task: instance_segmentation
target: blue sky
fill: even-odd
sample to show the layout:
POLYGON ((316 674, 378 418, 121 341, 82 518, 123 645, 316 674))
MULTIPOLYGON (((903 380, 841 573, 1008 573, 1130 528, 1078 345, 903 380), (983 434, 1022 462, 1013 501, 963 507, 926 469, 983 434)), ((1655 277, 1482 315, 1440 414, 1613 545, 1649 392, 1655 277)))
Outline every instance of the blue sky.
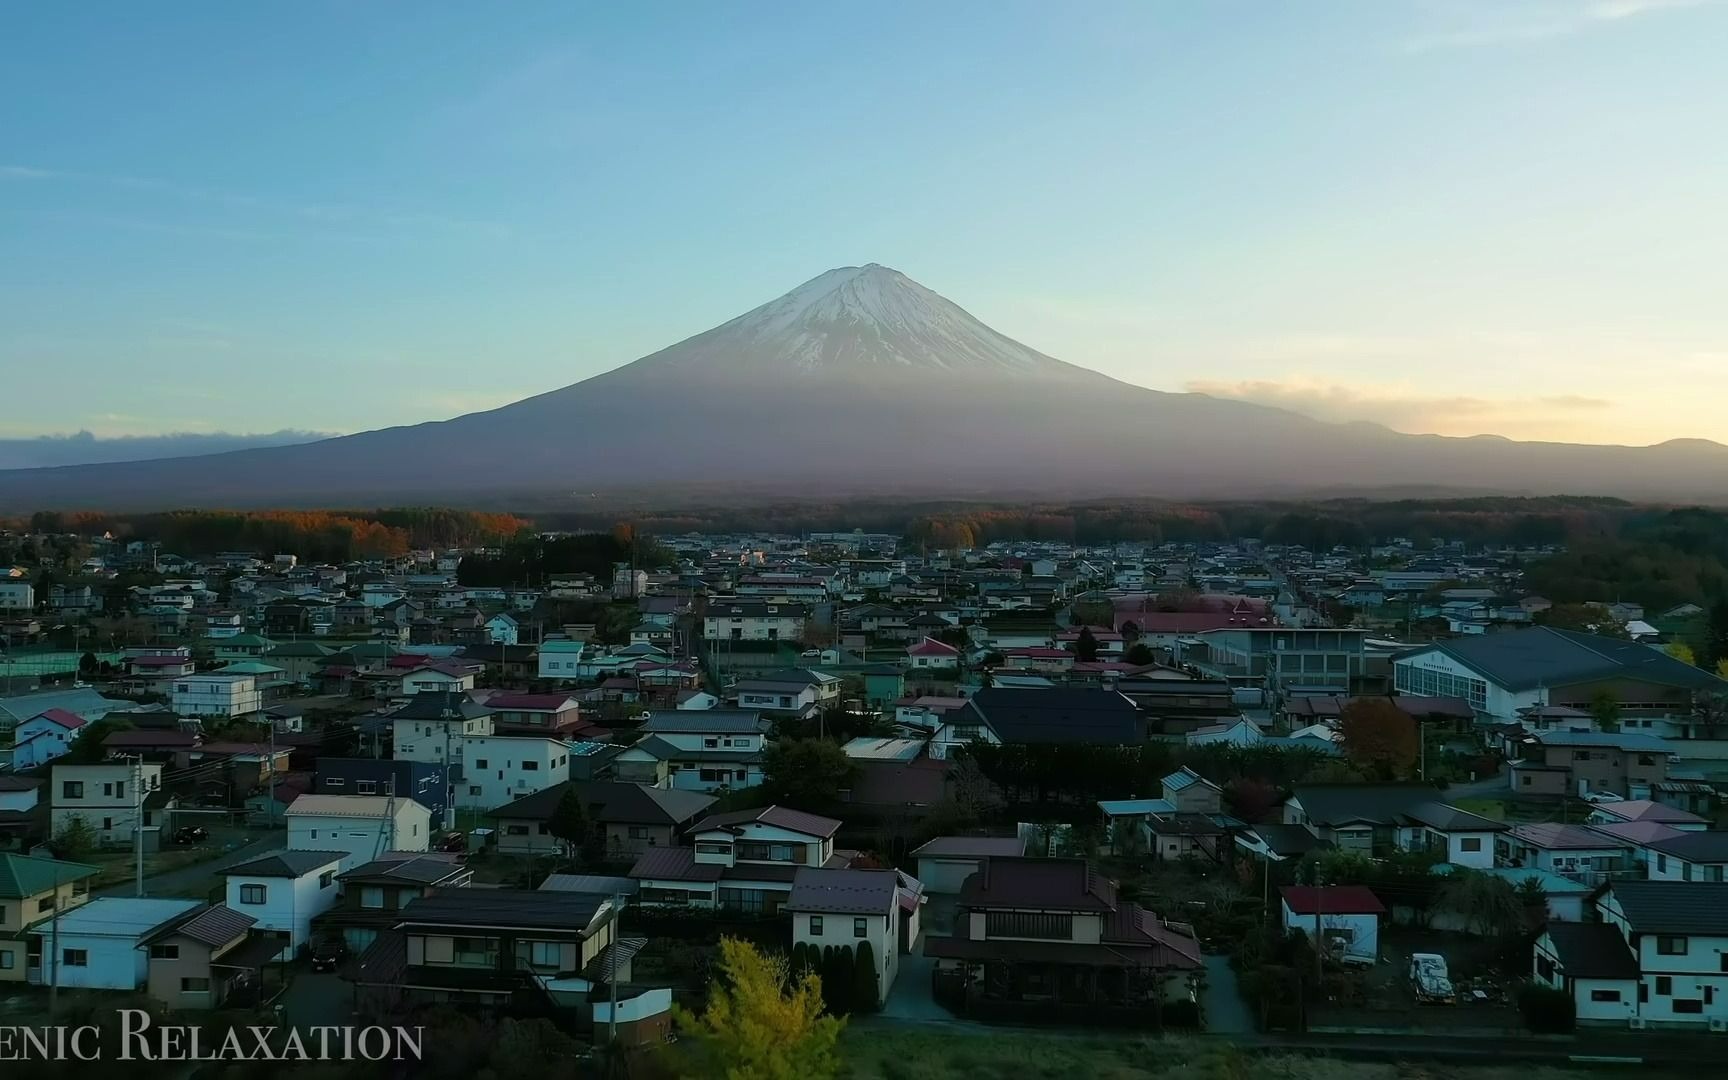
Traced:
POLYGON ((1411 430, 1642 443, 1683 436, 1728 438, 1728 94, 1728 4, 1707 0, 1259 0, 816 4, 69 3, 14 8, 0 37, 0 438, 88 430, 103 436, 292 429, 347 431, 447 417, 578 381, 734 316, 831 267, 874 261, 896 267, 1033 347, 1151 388, 1222 393, 1411 430))

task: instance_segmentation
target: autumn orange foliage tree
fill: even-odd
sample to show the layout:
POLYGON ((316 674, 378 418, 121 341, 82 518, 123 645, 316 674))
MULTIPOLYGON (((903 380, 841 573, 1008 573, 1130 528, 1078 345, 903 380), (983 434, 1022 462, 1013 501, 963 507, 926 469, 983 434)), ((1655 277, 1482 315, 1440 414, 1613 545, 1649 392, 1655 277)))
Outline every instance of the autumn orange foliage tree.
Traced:
POLYGON ((1386 781, 1408 776, 1415 764, 1419 749, 1419 733, 1416 721, 1387 698, 1358 698, 1344 707, 1338 723, 1339 743, 1346 757, 1372 779, 1386 781))

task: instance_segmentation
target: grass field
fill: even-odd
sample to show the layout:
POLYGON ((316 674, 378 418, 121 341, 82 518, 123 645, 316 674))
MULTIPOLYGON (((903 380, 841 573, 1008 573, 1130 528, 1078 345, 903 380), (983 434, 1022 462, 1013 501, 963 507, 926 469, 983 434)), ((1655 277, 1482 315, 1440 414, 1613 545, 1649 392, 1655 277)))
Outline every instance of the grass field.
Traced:
POLYGON ((1199 1041, 1072 1036, 1005 1031, 913 1030, 851 1025, 841 1038, 842 1076, 854 1080, 1454 1080, 1582 1080, 1584 1072, 1532 1066, 1462 1067, 1450 1065, 1353 1063, 1308 1056, 1261 1056, 1247 1054, 1230 1046, 1199 1041))

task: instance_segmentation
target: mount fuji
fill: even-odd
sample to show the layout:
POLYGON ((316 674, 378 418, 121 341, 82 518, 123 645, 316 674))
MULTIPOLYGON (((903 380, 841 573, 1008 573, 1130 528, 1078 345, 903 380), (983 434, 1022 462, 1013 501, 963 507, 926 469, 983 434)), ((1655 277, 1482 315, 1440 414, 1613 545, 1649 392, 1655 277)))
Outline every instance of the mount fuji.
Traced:
POLYGON ((424 501, 467 505, 610 495, 930 496, 1009 495, 1224 497, 1297 497, 1368 490, 1599 494, 1641 498, 1728 501, 1728 447, 1696 440, 1626 447, 1406 435, 1372 424, 1329 424, 1279 409, 1211 397, 1150 391, 1053 358, 996 332, 953 303, 892 269, 873 264, 830 270, 751 312, 602 375, 489 411, 296 445, 154 461, 0 471, 0 510, 91 506, 106 509, 424 501))

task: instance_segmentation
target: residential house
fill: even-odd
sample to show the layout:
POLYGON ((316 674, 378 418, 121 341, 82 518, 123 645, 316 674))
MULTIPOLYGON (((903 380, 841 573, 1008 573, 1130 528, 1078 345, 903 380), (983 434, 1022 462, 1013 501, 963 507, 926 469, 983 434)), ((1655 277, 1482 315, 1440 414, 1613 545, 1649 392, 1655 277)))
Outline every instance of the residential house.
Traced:
MULTIPOLYGON (((844 948, 857 953, 867 942, 875 966, 878 1006, 885 1004, 899 970, 898 956, 902 950, 903 924, 918 917, 917 894, 902 890, 900 873, 889 869, 831 869, 803 866, 796 871, 790 894, 783 909, 791 914, 793 945, 803 944, 815 949, 844 948), (902 904, 903 894, 913 901, 909 912, 902 904)), ((908 942, 918 938, 915 930, 905 935, 908 942)))
POLYGON ((1025 855, 1025 844, 1017 837, 984 837, 938 836, 910 852, 917 861, 917 878, 927 893, 956 895, 961 892, 967 879, 980 870, 984 862, 991 858, 1016 858, 1025 855))
POLYGON ((1711 882, 1615 881, 1594 900, 1596 922, 1548 924, 1533 949, 1533 974, 1537 982, 1571 992, 1579 1022, 1583 1024, 1623 1024, 1634 1028, 1721 1030, 1728 1021, 1728 914, 1728 884, 1711 882))
POLYGON ((1638 733, 1612 733, 1551 730, 1535 733, 1519 743, 1509 770, 1511 790, 1523 794, 1583 796, 1595 792, 1606 792, 1632 799, 1648 799, 1653 785, 1667 781, 1673 747, 1666 739, 1638 733))
POLYGON ((1366 630, 1333 628, 1238 627, 1204 631, 1194 636, 1197 647, 1178 642, 1177 660, 1197 667, 1206 677, 1226 680, 1236 687, 1269 689, 1276 695, 1303 692, 1372 692, 1380 682, 1370 670, 1366 630))
POLYGON ((434 826, 449 828, 454 825, 454 808, 449 799, 449 778, 446 765, 413 761, 363 758, 344 758, 320 756, 316 762, 316 773, 308 789, 311 793, 331 795, 394 796, 413 799, 429 809, 434 826))
POLYGON ((454 767, 455 805, 459 808, 490 810, 532 793, 569 780, 569 745, 557 738, 505 735, 468 735, 463 737, 463 760, 454 767))
POLYGON ((916 672, 953 672, 958 669, 960 660, 960 649, 931 637, 926 637, 906 648, 907 667, 916 672))
POLYGON ((0 610, 19 611, 29 611, 34 609, 36 603, 34 586, 30 582, 13 579, 0 579, 0 610))
POLYGON ((1714 831, 1690 831, 1654 840, 1645 845, 1648 877, 1653 880, 1720 883, 1728 879, 1728 832, 1714 831))
POLYGON ((1021 690, 990 687, 972 696, 960 711, 948 714, 931 740, 932 757, 946 757, 949 748, 976 740, 997 744, 1091 743, 1101 745, 1137 745, 1145 741, 1144 722, 1131 701, 1115 691, 1100 689, 1021 690))
POLYGON ((12 767, 21 771, 38 767, 64 755, 85 728, 87 722, 83 718, 62 709, 50 709, 21 723, 14 729, 12 767))
POLYGON ((344 851, 343 870, 377 858, 390 851, 427 852, 433 829, 429 810, 409 797, 303 794, 286 810, 289 849, 321 852, 344 851))
POLYGON ((145 988, 149 996, 174 1011, 221 1008, 240 989, 258 986, 262 971, 281 949, 276 938, 254 933, 255 917, 225 905, 206 905, 166 923, 140 938, 137 946, 147 954, 145 988))
POLYGON ((249 674, 212 674, 179 676, 172 684, 169 695, 169 706, 176 715, 185 717, 238 718, 262 710, 263 701, 254 676, 249 674))
POLYGON ((106 897, 93 899, 72 911, 37 925, 35 933, 40 938, 42 963, 35 981, 38 985, 57 984, 60 989, 96 989, 134 991, 146 985, 150 961, 144 946, 147 939, 161 928, 173 925, 208 906, 196 900, 106 897))
POLYGON ((833 837, 842 823, 837 820, 775 806, 711 816, 687 830, 694 847, 655 848, 640 857, 628 875, 639 883, 639 903, 726 909, 751 913, 774 914, 784 905, 799 867, 845 866, 846 857, 834 853, 833 837))
POLYGON ((673 710, 653 712, 638 726, 644 737, 613 760, 613 768, 619 779, 656 784, 664 783, 678 789, 707 792, 752 786, 762 782, 762 763, 771 722, 756 711, 719 709, 700 711, 673 710))
MULTIPOLYGON (((617 914, 611 898, 588 894, 504 889, 458 889, 441 891, 413 900, 399 912, 393 929, 379 936, 344 975, 355 984, 357 1002, 363 1014, 387 1015, 420 1002, 439 1002, 470 1006, 542 1007, 572 998, 580 1001, 584 1017, 590 1016, 586 997, 607 976, 627 982, 629 964, 624 956, 611 957, 617 914)), ((641 939, 627 939, 631 955, 639 949, 641 939)), ((618 942, 621 955, 627 942, 618 942)))
POLYGON ((101 869, 86 864, 0 852, 0 983, 38 981, 41 960, 39 940, 30 935, 31 928, 54 917, 57 911, 63 915, 85 903, 88 897, 88 883, 101 869))
POLYGON ((1168 921, 1117 894, 1117 886, 1079 859, 991 857, 964 883, 952 936, 926 938, 924 953, 935 960, 936 998, 956 1011, 1045 1022, 1153 1015, 1169 1000, 1191 1000, 1202 961, 1200 946, 1189 927, 1168 921))
POLYGON ((740 601, 712 599, 703 616, 703 638, 709 641, 777 641, 796 642, 802 638, 809 610, 801 604, 763 601, 740 601))
POLYGON ((1324 941, 1326 954, 1337 959, 1373 964, 1379 961, 1379 923, 1388 913, 1381 901, 1370 889, 1362 886, 1284 886, 1279 889, 1281 925, 1285 932, 1302 931, 1312 940, 1324 941))
POLYGON ((589 824, 602 832, 609 856, 637 856, 650 849, 676 846, 683 831, 713 805, 714 799, 701 793, 622 782, 570 782, 541 790, 496 809, 492 816, 497 823, 499 852, 507 855, 532 856, 560 853, 564 842, 550 834, 547 827, 567 789, 576 791, 589 824))
POLYGON ((46 835, 49 806, 41 797, 41 790, 47 782, 39 778, 0 772, 0 846, 15 844, 26 847, 37 838, 46 835))
POLYGON ((839 705, 842 680, 837 676, 805 669, 793 668, 756 675, 740 680, 734 687, 736 703, 740 709, 756 710, 774 719, 811 719, 824 710, 839 705))
POLYGON ((439 852, 415 854, 396 852, 337 874, 338 894, 335 903, 311 921, 310 932, 314 941, 340 939, 356 957, 395 924, 399 912, 415 899, 444 890, 466 888, 472 884, 473 871, 454 855, 439 852))
POLYGON ((1608 830, 1553 822, 1514 824, 1496 841, 1496 863, 1503 866, 1531 867, 1592 885, 1634 874, 1637 868, 1632 855, 1633 842, 1614 837, 1608 830))
POLYGON ((580 672, 587 643, 579 639, 563 636, 550 636, 541 641, 538 648, 537 675, 539 679, 554 681, 576 681, 582 677, 580 672))
POLYGON ((74 818, 80 818, 94 831, 99 845, 133 845, 135 829, 144 829, 144 848, 153 851, 160 847, 161 811, 151 802, 162 786, 163 766, 153 763, 105 763, 81 765, 53 765, 51 777, 51 831, 57 835, 74 818))
POLYGON ((516 617, 507 612, 502 612, 489 617, 483 625, 487 642, 496 645, 519 645, 520 624, 516 617))
POLYGON ((1298 785, 1283 805, 1282 824, 1306 827, 1315 837, 1341 849, 1375 857, 1388 851, 1433 851, 1451 864, 1482 869, 1496 864, 1496 838, 1508 829, 1503 823, 1453 807, 1437 799, 1437 789, 1426 784, 1349 784, 1345 785, 1298 785))
POLYGON ((1697 737, 1691 703, 1696 693, 1728 691, 1728 681, 1667 655, 1659 647, 1546 626, 1442 641, 1394 657, 1394 686, 1402 693, 1463 698, 1469 702, 1481 723, 1516 723, 1522 710, 1551 704, 1586 710, 1603 694, 1615 699, 1619 707, 1621 732, 1681 738, 1697 737))
POLYGON ((349 854, 347 850, 319 851, 284 849, 224 869, 226 906, 254 918, 256 932, 279 943, 270 959, 290 961, 311 943, 311 921, 334 906, 339 892, 335 878, 349 854))
POLYGON ((422 664, 402 674, 400 681, 400 694, 405 697, 427 692, 444 695, 466 694, 475 688, 477 676, 483 669, 483 665, 457 660, 438 660, 422 664))
POLYGON ((491 712, 494 732, 501 735, 537 735, 568 739, 576 737, 595 726, 581 718, 579 702, 570 695, 558 693, 531 694, 527 693, 497 692, 484 699, 483 706, 491 712))
POLYGON ((388 713, 391 725, 392 755, 396 760, 458 765, 464 761, 465 738, 494 734, 495 722, 492 712, 463 693, 428 693, 415 695, 406 704, 388 713))

